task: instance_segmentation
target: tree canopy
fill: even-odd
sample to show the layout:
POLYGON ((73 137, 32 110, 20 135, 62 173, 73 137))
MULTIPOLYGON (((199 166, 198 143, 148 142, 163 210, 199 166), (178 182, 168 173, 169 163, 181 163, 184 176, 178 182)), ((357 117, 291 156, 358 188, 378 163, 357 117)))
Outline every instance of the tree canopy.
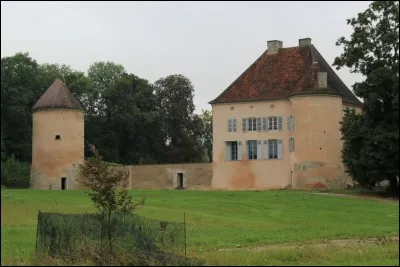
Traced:
POLYGON ((344 47, 344 52, 335 59, 334 65, 339 69, 345 66, 351 68, 351 72, 360 73, 366 78, 361 82, 354 84, 353 88, 356 95, 363 99, 363 114, 357 114, 347 111, 344 118, 341 129, 344 141, 343 158, 344 163, 350 175, 363 186, 372 187, 383 181, 389 181, 391 190, 398 194, 399 186, 398 182, 399 170, 399 51, 399 1, 373 1, 368 9, 358 14, 356 18, 348 19, 347 23, 354 28, 350 38, 340 37, 336 44, 344 47))
MULTIPOLYGON (((87 73, 73 69, 65 64, 51 63, 38 64, 28 53, 18 53, 12 56, 1 58, 1 150, 2 162, 7 162, 10 157, 13 161, 31 162, 32 107, 56 78, 60 78, 81 103, 85 110, 85 137, 87 141, 95 145, 106 161, 123 164, 182 163, 208 161, 204 138, 209 128, 205 128, 201 117, 194 113, 195 107, 193 101, 194 89, 190 80, 182 75, 178 74, 161 78, 153 84, 148 81, 133 74, 128 73, 122 65, 112 62, 95 62, 88 68, 87 73)), ((89 146, 85 146, 85 157, 90 155, 89 146)))

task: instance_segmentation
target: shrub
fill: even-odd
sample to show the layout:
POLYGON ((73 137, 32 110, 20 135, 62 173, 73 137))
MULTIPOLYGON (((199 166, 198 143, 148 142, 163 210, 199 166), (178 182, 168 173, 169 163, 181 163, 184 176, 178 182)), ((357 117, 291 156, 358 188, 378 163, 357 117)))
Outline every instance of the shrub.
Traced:
POLYGON ((14 156, 12 156, 1 162, 1 185, 10 188, 29 188, 30 180, 30 163, 18 161, 14 156))

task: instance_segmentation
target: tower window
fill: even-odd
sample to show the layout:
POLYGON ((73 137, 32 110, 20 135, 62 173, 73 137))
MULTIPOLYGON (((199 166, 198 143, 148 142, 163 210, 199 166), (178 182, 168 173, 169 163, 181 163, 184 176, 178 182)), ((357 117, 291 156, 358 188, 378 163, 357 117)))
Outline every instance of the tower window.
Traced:
POLYGON ((61 140, 61 139, 60 135, 56 134, 58 135, 55 135, 55 140, 61 140))

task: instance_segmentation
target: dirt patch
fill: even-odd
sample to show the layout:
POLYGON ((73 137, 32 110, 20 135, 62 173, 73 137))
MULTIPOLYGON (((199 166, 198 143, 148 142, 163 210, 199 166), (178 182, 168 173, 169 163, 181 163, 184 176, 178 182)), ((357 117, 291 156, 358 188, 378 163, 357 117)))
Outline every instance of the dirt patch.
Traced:
POLYGON ((314 193, 314 194, 330 196, 339 197, 351 198, 362 199, 372 200, 389 203, 399 205, 399 200, 397 199, 390 199, 382 197, 375 196, 369 195, 357 194, 347 195, 349 194, 331 193, 314 193))
POLYGON ((278 244, 276 244, 263 246, 245 247, 227 248, 223 249, 219 249, 219 251, 224 251, 245 250, 249 250, 257 252, 273 249, 290 249, 306 247, 323 248, 335 246, 338 247, 342 247, 358 245, 365 245, 377 243, 384 244, 395 242, 399 243, 399 237, 385 237, 381 238, 356 239, 345 239, 322 241, 311 241, 303 243, 278 244))

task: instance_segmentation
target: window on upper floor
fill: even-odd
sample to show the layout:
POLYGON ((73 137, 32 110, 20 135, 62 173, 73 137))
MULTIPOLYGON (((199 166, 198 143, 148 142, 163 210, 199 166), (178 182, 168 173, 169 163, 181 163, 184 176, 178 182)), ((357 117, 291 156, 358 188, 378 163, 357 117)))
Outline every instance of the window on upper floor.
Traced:
POLYGON ((270 117, 268 117, 268 130, 282 130, 282 117, 272 116, 270 117))
POLYGON ((235 118, 232 118, 228 119, 228 132, 236 132, 237 129, 236 124, 236 120, 235 118))
POLYGON ((274 116, 270 117, 255 117, 243 118, 242 121, 242 132, 251 131, 256 131, 260 132, 262 131, 277 130, 281 131, 283 130, 282 123, 283 125, 283 120, 281 116, 274 116))
POLYGON ((249 117, 251 118, 247 118, 247 131, 257 131, 257 118, 253 117, 249 117))

